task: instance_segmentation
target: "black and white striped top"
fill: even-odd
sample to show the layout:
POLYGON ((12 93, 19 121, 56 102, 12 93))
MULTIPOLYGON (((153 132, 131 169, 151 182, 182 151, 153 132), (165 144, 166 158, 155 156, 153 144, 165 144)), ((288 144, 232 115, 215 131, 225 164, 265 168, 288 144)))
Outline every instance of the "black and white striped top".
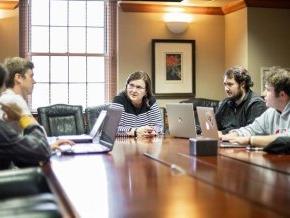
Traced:
POLYGON ((160 111, 155 99, 153 96, 149 101, 149 108, 144 101, 141 108, 134 107, 130 100, 126 96, 125 92, 121 92, 120 94, 114 97, 111 107, 121 109, 123 110, 121 119, 119 125, 117 135, 120 136, 127 136, 127 132, 132 128, 136 128, 148 125, 153 127, 157 134, 161 134, 163 130, 163 124, 160 111))

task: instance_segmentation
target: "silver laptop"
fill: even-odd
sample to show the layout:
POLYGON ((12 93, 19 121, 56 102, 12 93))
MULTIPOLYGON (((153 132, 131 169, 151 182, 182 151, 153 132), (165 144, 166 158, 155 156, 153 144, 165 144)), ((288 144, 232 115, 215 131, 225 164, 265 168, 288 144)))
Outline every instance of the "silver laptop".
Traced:
MULTIPOLYGON (((196 107, 200 125, 202 132, 202 137, 211 138, 215 139, 219 141, 217 124, 216 122, 214 110, 212 107, 196 107)), ((223 142, 219 142, 219 146, 222 147, 227 148, 246 147, 246 145, 242 145, 235 143, 223 142)))
POLYGON ((193 107, 192 103, 171 103, 166 105, 167 114, 168 116, 169 132, 171 136, 185 138, 196 138, 196 131, 194 115, 193 107))
POLYGON ((107 111, 106 115, 104 119, 103 124, 101 128, 100 134, 96 134, 93 139, 92 143, 76 143, 75 145, 69 146, 71 145, 60 146, 60 150, 62 154, 72 155, 77 154, 102 153, 106 153, 110 152, 113 148, 120 119, 121 119, 122 111, 123 110, 119 109, 108 108, 107 111))
POLYGON ((212 107, 196 107, 197 112, 200 125, 202 132, 202 136, 205 137, 214 139, 219 140, 218 135, 218 131, 215 116, 214 111, 212 107))
POLYGON ((56 140, 57 139, 65 139, 70 140, 76 143, 90 143, 92 142, 94 137, 98 134, 100 130, 104 120, 106 116, 107 111, 103 110, 102 110, 97 118, 93 127, 89 134, 90 135, 85 134, 77 135, 63 135, 55 137, 48 137, 48 141, 52 142, 56 140))

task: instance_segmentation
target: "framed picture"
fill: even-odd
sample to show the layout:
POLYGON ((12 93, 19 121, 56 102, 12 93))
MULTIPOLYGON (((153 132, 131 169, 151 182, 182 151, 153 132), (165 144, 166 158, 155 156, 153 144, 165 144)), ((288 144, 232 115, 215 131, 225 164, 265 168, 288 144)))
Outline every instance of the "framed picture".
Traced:
POLYGON ((158 98, 187 98, 195 96, 195 40, 184 40, 152 39, 152 81, 153 91, 154 95, 158 98))
POLYGON ((265 78, 268 72, 270 71, 271 67, 262 67, 260 68, 261 84, 261 94, 262 96, 265 89, 265 78))

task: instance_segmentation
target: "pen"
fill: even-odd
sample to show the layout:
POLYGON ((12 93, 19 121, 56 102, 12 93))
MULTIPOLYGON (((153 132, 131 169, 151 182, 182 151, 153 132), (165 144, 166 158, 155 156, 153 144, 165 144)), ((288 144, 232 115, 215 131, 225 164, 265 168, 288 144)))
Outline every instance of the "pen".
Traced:
POLYGON ((142 154, 144 154, 144 156, 145 156, 162 164, 172 169, 173 170, 178 171, 184 174, 185 174, 185 171, 180 167, 178 165, 172 164, 166 161, 162 160, 155 156, 147 153, 146 152, 142 154))

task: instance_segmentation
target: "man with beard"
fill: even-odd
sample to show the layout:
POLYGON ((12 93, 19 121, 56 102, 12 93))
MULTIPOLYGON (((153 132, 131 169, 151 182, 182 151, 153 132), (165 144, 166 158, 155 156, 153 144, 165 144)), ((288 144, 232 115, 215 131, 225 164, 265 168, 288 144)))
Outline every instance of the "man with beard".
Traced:
POLYGON ((260 97, 254 94, 250 87, 252 87, 253 83, 249 74, 247 70, 240 66, 236 66, 227 70, 224 75, 224 83, 225 91, 228 97, 221 102, 219 107, 216 113, 216 119, 219 132, 219 135, 228 133, 230 130, 239 128, 250 124, 267 109, 264 100, 260 97))

